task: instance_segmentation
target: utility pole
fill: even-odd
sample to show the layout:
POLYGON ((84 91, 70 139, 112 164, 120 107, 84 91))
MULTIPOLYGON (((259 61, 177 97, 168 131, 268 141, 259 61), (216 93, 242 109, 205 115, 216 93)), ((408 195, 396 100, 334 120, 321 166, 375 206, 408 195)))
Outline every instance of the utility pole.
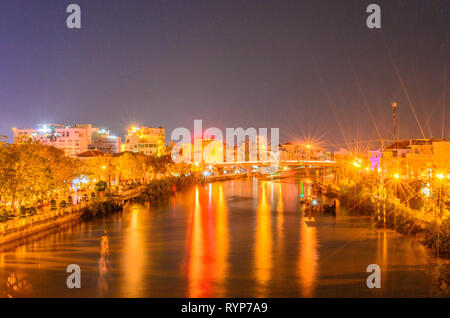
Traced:
POLYGON ((396 122, 396 118, 397 102, 392 102, 393 120, 393 138, 394 148, 393 150, 395 154, 395 157, 397 154, 397 141, 396 122))

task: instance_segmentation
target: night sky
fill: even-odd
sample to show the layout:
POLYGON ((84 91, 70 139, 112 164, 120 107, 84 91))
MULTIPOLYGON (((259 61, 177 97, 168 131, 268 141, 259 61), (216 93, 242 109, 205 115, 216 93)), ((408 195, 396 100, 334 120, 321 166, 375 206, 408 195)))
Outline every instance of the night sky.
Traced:
POLYGON ((368 141, 392 138, 391 101, 398 101, 400 138, 435 137, 450 137, 450 109, 448 99, 450 4, 448 0, 333 1, 197 0, 56 1, 0 0, 0 133, 12 137, 11 127, 32 128, 41 123, 58 123, 62 124, 91 123, 122 137, 130 123, 166 127, 166 137, 176 127, 193 128, 193 119, 203 119, 204 127, 280 127, 281 141, 298 141, 307 138, 321 141, 324 146, 332 148, 360 145, 366 146, 368 141), (80 4, 82 12, 82 30, 67 29, 66 24, 66 6, 71 3, 80 4), (381 29, 368 29, 366 25, 366 8, 371 2, 381 5, 381 29))

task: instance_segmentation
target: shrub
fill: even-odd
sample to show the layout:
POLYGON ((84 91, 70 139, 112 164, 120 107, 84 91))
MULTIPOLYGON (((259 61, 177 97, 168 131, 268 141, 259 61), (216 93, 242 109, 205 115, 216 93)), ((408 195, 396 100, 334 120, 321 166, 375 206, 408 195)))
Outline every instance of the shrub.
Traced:
POLYGON ((0 223, 2 223, 6 222, 11 219, 12 219, 12 215, 5 209, 2 209, 0 212, 0 223))
POLYGON ((436 222, 430 222, 426 228, 424 240, 425 245, 431 248, 437 249, 439 245, 439 254, 446 256, 450 256, 450 220, 448 219, 439 224, 436 222))
POLYGON ((105 191, 107 187, 107 183, 105 181, 101 180, 102 181, 97 182, 95 186, 96 186, 96 191, 99 192, 105 191))

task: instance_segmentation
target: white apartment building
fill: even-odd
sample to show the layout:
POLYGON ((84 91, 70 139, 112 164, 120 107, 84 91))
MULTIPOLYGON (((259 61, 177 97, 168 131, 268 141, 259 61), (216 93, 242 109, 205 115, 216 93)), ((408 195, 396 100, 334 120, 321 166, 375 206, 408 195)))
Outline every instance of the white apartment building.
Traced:
MULTIPOLYGON (((53 146, 64 151, 66 156, 73 156, 93 148, 92 145, 98 144, 98 138, 108 138, 103 134, 99 134, 99 128, 94 127, 90 124, 77 124, 73 127, 56 124, 44 124, 46 125, 41 125, 36 129, 21 129, 13 128, 14 136, 14 142, 19 143, 26 140, 32 139, 46 145, 53 146)), ((120 147, 120 137, 111 136, 119 139, 119 146, 115 147, 116 148, 120 147)))

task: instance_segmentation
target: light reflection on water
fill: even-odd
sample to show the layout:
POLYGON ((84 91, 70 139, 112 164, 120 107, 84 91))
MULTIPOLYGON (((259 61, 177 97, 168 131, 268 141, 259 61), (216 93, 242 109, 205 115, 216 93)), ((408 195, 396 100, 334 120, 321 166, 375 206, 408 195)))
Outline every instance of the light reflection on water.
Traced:
POLYGON ((254 259, 254 271, 258 285, 260 290, 256 296, 262 296, 267 293, 267 289, 270 281, 270 275, 272 271, 273 262, 272 247, 271 216, 271 207, 267 198, 267 183, 263 182, 261 185, 261 190, 259 204, 256 213, 256 230, 254 242, 255 242, 254 251, 255 256, 254 259))
MULTIPOLYGON (((266 182, 248 179, 214 183, 204 186, 197 186, 157 204, 133 205, 126 211, 75 225, 0 253, 0 296, 6 297, 317 297, 353 296, 372 297, 437 296, 429 274, 432 261, 427 250, 416 241, 391 232, 373 229, 367 219, 345 216, 342 210, 336 216, 305 217, 297 203, 300 191, 298 180, 289 180, 266 182), (382 271, 382 289, 371 290, 366 287, 366 266, 373 263, 380 264, 382 271), (65 267, 70 264, 79 264, 82 271, 82 288, 78 290, 67 289, 65 267)), ((304 194, 311 194, 310 184, 305 182, 304 194)))

